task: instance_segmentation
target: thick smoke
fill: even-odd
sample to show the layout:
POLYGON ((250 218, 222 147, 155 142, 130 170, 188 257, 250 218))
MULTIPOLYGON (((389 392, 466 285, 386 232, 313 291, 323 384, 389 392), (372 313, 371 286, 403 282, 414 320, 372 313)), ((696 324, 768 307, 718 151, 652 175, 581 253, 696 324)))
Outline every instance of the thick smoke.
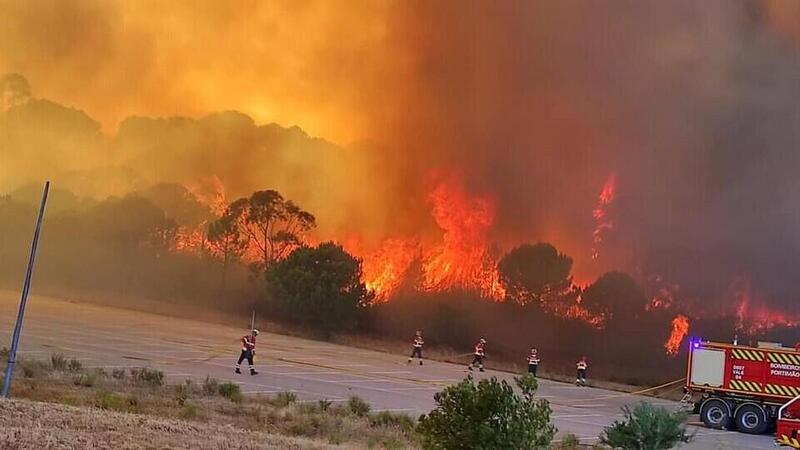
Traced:
POLYGON ((799 288, 792 273, 800 254, 800 206, 796 205, 800 108, 800 47, 796 38, 797 11, 779 2, 563 2, 444 3, 404 4, 396 14, 390 40, 404 65, 392 105, 396 108, 385 129, 389 142, 399 142, 402 158, 412 155, 422 172, 429 166, 457 167, 468 173, 473 189, 498 196, 498 239, 550 239, 581 261, 588 261, 592 208, 605 178, 612 172, 618 175, 615 228, 596 269, 617 266, 644 274, 658 273, 683 285, 683 295, 725 302, 729 284, 737 277, 752 278, 755 289, 771 300, 790 305, 799 288))
MULTIPOLYGON (((184 183, 218 174, 236 195, 267 186, 279 188, 328 220, 331 234, 347 229, 377 237, 432 229, 426 197, 433 174, 455 171, 475 194, 497 200, 493 237, 504 249, 525 241, 548 240, 575 258, 578 271, 594 275, 615 267, 645 275, 657 273, 682 286, 681 293, 690 298, 725 302, 733 280, 751 278, 753 289, 777 304, 789 305, 799 289, 792 270, 800 257, 799 161, 800 11, 788 1, 638 1, 400 2, 392 4, 349 3, 345 9, 336 2, 198 3, 19 2, 0 0, 0 72, 20 72, 30 79, 35 95, 79 107, 103 125, 85 119, 80 139, 93 141, 86 170, 111 167, 128 181, 103 183, 138 187, 164 180, 184 183), (593 210, 605 179, 615 172, 618 193, 610 210, 615 224, 597 261, 591 261, 593 210), (203 115, 228 108, 243 111, 260 123, 271 121, 294 125, 342 144, 342 148, 297 132, 295 140, 238 114, 213 115, 200 121, 124 119, 129 116, 203 115)), ((35 174, 36 168, 9 155, 2 156, 25 170, 2 173, 1 186, 18 173, 35 174)), ((78 165, 71 157, 75 140, 59 146, 66 163, 78 165)))

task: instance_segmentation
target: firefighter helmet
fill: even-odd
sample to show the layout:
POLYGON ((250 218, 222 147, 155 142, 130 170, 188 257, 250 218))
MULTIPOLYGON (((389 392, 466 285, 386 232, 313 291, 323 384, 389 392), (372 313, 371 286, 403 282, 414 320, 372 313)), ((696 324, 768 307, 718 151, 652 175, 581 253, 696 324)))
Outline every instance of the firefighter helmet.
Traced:
POLYGON ((486 342, 487 341, 483 338, 481 338, 480 341, 480 343, 485 344, 486 342))
POLYGON ((252 335, 254 336, 258 336, 259 334, 259 330, 257 329, 253 329, 252 331, 252 335))

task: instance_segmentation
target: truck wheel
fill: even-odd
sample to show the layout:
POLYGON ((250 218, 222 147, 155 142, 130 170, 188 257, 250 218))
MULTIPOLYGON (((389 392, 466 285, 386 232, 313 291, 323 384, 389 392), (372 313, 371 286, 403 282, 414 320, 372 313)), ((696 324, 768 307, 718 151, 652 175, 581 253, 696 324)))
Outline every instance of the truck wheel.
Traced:
POLYGON ((702 422, 709 428, 719 429, 728 428, 731 423, 731 410, 729 404, 722 400, 717 398, 711 398, 702 403, 700 410, 700 417, 702 422))
POLYGON ((736 412, 735 417, 736 425, 739 431, 749 434, 763 434, 767 429, 769 425, 766 412, 761 406, 753 403, 748 403, 739 407, 736 412))

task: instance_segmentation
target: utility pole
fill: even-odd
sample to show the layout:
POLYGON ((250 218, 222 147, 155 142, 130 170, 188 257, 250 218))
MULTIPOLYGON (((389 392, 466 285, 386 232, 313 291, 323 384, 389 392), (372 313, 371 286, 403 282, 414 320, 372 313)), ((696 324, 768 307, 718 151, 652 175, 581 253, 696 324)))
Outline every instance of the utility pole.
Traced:
POLYGON ((46 203, 49 191, 50 182, 48 180, 45 185, 35 229, 31 249, 27 270, 23 287, 18 315, 14 331, 2 389, 2 396, 7 398, 9 392, 12 376, 16 361, 16 355, 20 338, 26 305, 30 289, 36 253, 44 215, 46 203))

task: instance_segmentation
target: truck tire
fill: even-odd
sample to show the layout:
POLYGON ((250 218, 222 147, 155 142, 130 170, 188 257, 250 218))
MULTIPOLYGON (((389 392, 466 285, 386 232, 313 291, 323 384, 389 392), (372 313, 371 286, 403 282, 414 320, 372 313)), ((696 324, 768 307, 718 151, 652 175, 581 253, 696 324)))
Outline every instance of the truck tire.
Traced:
POLYGON ((769 426, 769 422, 766 411, 760 405, 753 403, 746 403, 737 408, 735 415, 735 422, 738 430, 744 433, 751 434, 764 434, 769 426))
POLYGON ((704 401, 700 409, 700 418, 707 428, 719 429, 730 428, 732 420, 732 412, 729 404, 723 400, 718 398, 710 398, 704 401))

